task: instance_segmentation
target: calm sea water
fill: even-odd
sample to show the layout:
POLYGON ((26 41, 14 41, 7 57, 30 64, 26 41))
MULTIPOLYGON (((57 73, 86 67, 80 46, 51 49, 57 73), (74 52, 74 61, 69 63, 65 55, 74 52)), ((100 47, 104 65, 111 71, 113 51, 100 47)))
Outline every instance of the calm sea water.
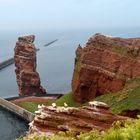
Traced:
POLYGON ((1 107, 0 108, 0 140, 16 140, 14 139, 22 135, 26 134, 26 133, 28 126, 27 122, 26 122, 23 120, 17 117, 13 114, 9 112, 1 107))
MULTIPOLYGON (((36 35, 36 39, 35 44, 37 48, 40 48, 40 50, 37 54, 37 70, 40 75, 42 84, 44 88, 46 88, 49 93, 64 93, 70 91, 71 87, 71 82, 73 70, 75 53, 75 49, 77 48, 78 44, 84 45, 87 41, 90 36, 97 32, 99 32, 110 35, 114 36, 127 37, 140 37, 140 32, 139 28, 128 28, 126 29, 97 29, 70 31, 47 31, 17 32, 8 32, 0 33, 0 62, 1 62, 13 56, 15 44, 17 37, 23 35, 32 34, 36 35), (47 47, 43 45, 55 39, 59 39, 57 42, 47 47)), ((21 132, 25 132, 27 129, 27 124, 10 113, 0 108, 0 139, 9 140, 13 139, 18 136, 21 132)), ((16 82, 15 73, 14 71, 16 66, 12 65, 0 71, 0 97, 6 97, 17 96, 18 94, 17 86, 16 82)))

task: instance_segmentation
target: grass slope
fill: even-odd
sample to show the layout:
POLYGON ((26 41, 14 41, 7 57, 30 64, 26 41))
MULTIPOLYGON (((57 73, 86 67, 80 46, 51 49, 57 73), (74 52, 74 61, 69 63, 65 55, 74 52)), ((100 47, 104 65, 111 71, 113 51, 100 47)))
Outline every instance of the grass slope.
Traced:
POLYGON ((116 113, 120 113, 124 110, 134 110, 139 109, 140 111, 140 78, 134 78, 130 80, 129 80, 126 84, 123 90, 120 91, 115 93, 111 93, 100 96, 94 99, 97 101, 101 101, 104 102, 108 104, 112 112, 116 113))
POLYGON ((22 102, 21 104, 20 102, 20 107, 21 107, 33 113, 37 110, 38 110, 38 104, 40 103, 30 102, 22 102))
POLYGON ((83 104, 77 102, 73 99, 72 94, 70 91, 69 93, 68 93, 64 95, 58 99, 48 102, 47 105, 51 105, 52 103, 56 103, 57 106, 64 106, 64 103, 68 103, 66 104, 70 107, 79 107, 83 105, 83 104))
MULTIPOLYGON (((47 105, 52 105, 52 103, 56 103, 57 106, 64 106, 64 103, 68 103, 66 104, 70 107, 79 107, 83 105, 84 104, 81 104, 77 102, 73 99, 72 94, 70 91, 69 93, 68 93, 64 95, 58 99, 51 99, 49 100, 45 103, 42 104, 47 105)), ((33 113, 37 110, 38 110, 38 105, 43 103, 29 102, 22 102, 20 105, 21 107, 33 113)))
MULTIPOLYGON (((126 83, 126 84, 123 90, 120 91, 115 93, 109 93, 98 97, 93 100, 100 101, 107 103, 109 105, 110 109, 113 113, 120 113, 125 110, 134 110, 139 109, 140 111, 140 78, 134 78, 130 80, 126 83)), ((64 106, 64 103, 66 103, 71 107, 79 107, 84 105, 86 104, 81 104, 77 102, 73 99, 72 94, 71 92, 68 93, 58 99, 55 99, 47 101, 44 105, 51 105, 52 103, 56 103, 57 106, 64 106)), ((24 102, 20 104, 20 106, 26 109, 31 112, 34 112, 36 110, 39 103, 31 102, 24 102)))

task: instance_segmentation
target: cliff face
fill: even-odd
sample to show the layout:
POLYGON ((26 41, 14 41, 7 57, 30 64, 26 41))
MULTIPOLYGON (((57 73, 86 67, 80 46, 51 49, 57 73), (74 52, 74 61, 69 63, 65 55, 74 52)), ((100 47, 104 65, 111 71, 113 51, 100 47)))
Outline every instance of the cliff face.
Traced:
POLYGON ((75 65, 73 77, 72 82, 72 88, 74 99, 80 102, 84 102, 90 100, 99 95, 105 94, 109 92, 115 92, 121 90, 124 86, 126 81, 131 78, 138 76, 140 76, 140 40, 139 38, 135 38, 125 39, 106 36, 99 34, 95 34, 94 36, 90 38, 85 47, 83 49, 80 45, 76 51, 75 65))
POLYGON ((15 54, 14 55, 14 60, 16 68, 15 72, 16 72, 17 83, 18 85, 19 91, 19 95, 31 95, 40 94, 44 94, 46 93, 45 88, 44 90, 40 84, 40 79, 39 75, 36 70, 36 49, 33 43, 35 39, 35 36, 32 35, 30 36, 19 37, 17 43, 16 41, 16 46, 14 50, 15 54))
POLYGON ((90 102, 88 106, 80 107, 81 108, 69 107, 63 107, 43 106, 39 106, 39 110, 35 112, 35 117, 33 121, 30 125, 30 133, 37 132, 42 132, 46 134, 53 134, 60 131, 65 131, 65 132, 69 130, 72 131, 79 133, 84 132, 88 132, 94 129, 96 129, 100 131, 105 130, 111 127, 113 122, 119 120, 119 121, 128 119, 128 118, 117 115, 112 114, 108 109, 108 107, 105 103, 97 102, 90 102))

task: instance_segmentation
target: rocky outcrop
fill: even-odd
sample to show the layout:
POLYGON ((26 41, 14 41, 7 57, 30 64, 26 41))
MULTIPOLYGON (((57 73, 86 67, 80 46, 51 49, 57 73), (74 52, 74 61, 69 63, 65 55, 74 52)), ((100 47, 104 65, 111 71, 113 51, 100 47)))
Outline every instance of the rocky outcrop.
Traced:
POLYGON ((110 112, 109 113, 108 107, 105 103, 99 102, 93 101, 95 102, 90 102, 88 106, 81 107, 79 108, 71 107, 67 107, 47 106, 39 106, 39 110, 34 113, 36 114, 34 119, 33 122, 30 123, 30 133, 37 132, 42 132, 46 134, 53 134, 60 131, 66 131, 70 130, 79 133, 84 132, 88 132, 94 129, 96 129, 100 131, 108 129, 111 127, 113 122, 118 120, 121 121, 125 120, 128 118, 117 115, 115 115, 110 112))
POLYGON ((85 102, 90 100, 97 96, 111 92, 115 92, 121 90, 124 86, 126 81, 131 78, 138 76, 140 76, 140 39, 138 38, 133 38, 125 39, 114 37, 107 36, 100 34, 95 34, 94 36, 90 38, 85 47, 83 48, 79 45, 76 51, 75 65, 73 77, 72 82, 72 88, 74 99, 80 102, 85 102))
POLYGON ((140 111, 139 109, 134 109, 136 110, 125 110, 123 111, 118 115, 125 116, 132 118, 137 118, 140 111))
POLYGON ((16 46, 14 50, 15 54, 14 55, 14 60, 16 68, 15 72, 16 72, 17 83, 18 85, 19 91, 19 95, 27 95, 44 94, 46 93, 45 88, 44 90, 40 84, 40 79, 39 75, 36 70, 36 49, 33 43, 35 39, 35 36, 32 35, 30 36, 19 37, 17 43, 16 41, 16 46))

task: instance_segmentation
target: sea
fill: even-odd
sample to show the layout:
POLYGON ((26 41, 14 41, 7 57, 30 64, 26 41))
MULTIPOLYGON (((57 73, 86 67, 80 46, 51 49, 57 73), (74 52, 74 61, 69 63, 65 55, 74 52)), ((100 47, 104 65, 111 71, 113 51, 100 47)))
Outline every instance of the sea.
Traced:
MULTIPOLYGON (((46 89, 49 94, 58 93, 66 93, 71 91, 71 83, 74 66, 75 51, 79 44, 81 44, 81 46, 85 46, 86 43, 90 37, 96 33, 100 33, 112 36, 117 36, 126 38, 131 37, 140 37, 140 27, 127 27, 123 28, 105 28, 83 29, 52 30, 48 30, 16 31, 4 31, 0 32, 0 63, 14 56, 14 48, 17 40, 19 36, 30 35, 35 34, 36 38, 34 43, 36 47, 40 49, 37 53, 37 70, 40 75, 41 81, 41 85, 46 89), (46 47, 44 45, 56 39, 58 39, 58 41, 46 47)), ((2 108, 0 108, 0 140, 10 140, 14 139, 23 133, 26 133, 28 127, 27 122, 24 121, 2 108)), ((16 81, 15 68, 14 64, 9 66, 4 69, 0 70, 0 96, 5 98, 9 97, 18 96, 18 89, 16 81)))

